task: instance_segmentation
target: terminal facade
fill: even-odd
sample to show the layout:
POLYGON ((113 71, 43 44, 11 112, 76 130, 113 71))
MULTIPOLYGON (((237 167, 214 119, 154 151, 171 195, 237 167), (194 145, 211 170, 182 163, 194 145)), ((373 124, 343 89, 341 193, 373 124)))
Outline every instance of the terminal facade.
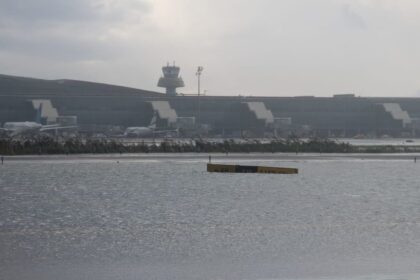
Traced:
POLYGON ((420 98, 373 98, 357 97, 351 94, 337 95, 330 97, 315 97, 311 96, 293 97, 264 97, 183 95, 175 93, 176 88, 184 85, 182 79, 178 77, 179 68, 175 66, 168 66, 164 68, 164 75, 158 83, 167 88, 166 94, 123 87, 95 83, 65 80, 51 81, 0 75, 0 123, 33 120, 40 103, 44 109, 42 117, 43 123, 66 122, 77 123, 80 133, 90 134, 99 133, 107 135, 120 134, 126 127, 147 126, 155 114, 158 118, 156 127, 165 128, 178 128, 185 138, 198 135, 212 137, 286 137, 292 135, 307 137, 315 136, 324 137, 420 137, 420 98), (173 75, 166 80, 168 73, 173 75))

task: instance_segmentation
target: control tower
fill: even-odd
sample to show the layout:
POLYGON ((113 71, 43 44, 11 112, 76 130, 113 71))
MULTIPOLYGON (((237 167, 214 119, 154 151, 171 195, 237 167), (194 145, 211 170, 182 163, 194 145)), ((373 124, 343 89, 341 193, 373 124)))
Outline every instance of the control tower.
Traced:
POLYGON ((184 83, 181 77, 179 77, 180 67, 174 66, 176 65, 170 66, 168 62, 167 66, 162 67, 163 77, 160 78, 157 86, 166 88, 166 94, 169 96, 175 96, 177 95, 176 90, 176 88, 180 87, 184 87, 184 83))

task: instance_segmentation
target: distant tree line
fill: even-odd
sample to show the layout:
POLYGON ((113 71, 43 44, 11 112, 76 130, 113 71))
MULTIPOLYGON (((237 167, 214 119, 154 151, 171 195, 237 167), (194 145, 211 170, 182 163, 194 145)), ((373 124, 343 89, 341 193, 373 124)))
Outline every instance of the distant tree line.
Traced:
POLYGON ((189 143, 181 142, 165 141, 157 144, 148 144, 144 143, 132 144, 125 144, 121 141, 92 139, 82 140, 77 138, 73 138, 63 141, 59 141, 46 137, 39 137, 35 138, 18 140, 12 139, 0 139, 0 154, 5 155, 22 155, 45 154, 81 154, 92 153, 96 154, 107 153, 180 153, 191 152, 214 153, 240 153, 259 152, 264 153, 268 152, 272 153, 279 152, 292 152, 296 153, 303 152, 338 153, 343 153, 355 151, 351 145, 344 143, 338 143, 334 141, 326 139, 312 139, 308 141, 302 141, 298 139, 274 140, 270 142, 264 143, 257 140, 244 142, 237 142, 233 140, 226 140, 222 142, 216 142, 201 140, 196 140, 189 143))
POLYGON ((263 142, 256 140, 242 141, 226 140, 222 142, 216 142, 201 140, 197 140, 189 142, 180 142, 168 141, 152 144, 141 143, 135 144, 125 144, 121 141, 102 139, 88 139, 84 140, 76 138, 68 139, 64 141, 58 141, 52 138, 46 137, 39 137, 35 138, 18 140, 12 139, 0 139, 0 154, 5 155, 23 155, 46 154, 84 154, 91 153, 95 154, 116 153, 197 153, 249 153, 253 152, 264 153, 290 152, 297 153, 381 153, 404 152, 419 152, 420 147, 373 146, 367 147, 357 146, 353 146, 347 143, 342 143, 327 139, 321 139, 317 138, 306 140, 301 140, 297 138, 292 138, 281 140, 274 140, 270 142, 263 142))

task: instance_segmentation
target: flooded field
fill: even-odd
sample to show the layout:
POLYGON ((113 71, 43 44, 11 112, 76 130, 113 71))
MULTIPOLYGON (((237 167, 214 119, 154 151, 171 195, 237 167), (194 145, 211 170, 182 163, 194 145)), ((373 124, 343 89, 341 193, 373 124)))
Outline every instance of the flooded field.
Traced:
POLYGON ((8 158, 0 168, 0 279, 252 279, 419 279, 420 267, 420 162, 414 163, 411 155, 365 156, 319 155, 257 155, 213 156, 213 161, 244 164, 292 167, 299 168, 299 175, 240 174, 218 174, 205 172, 207 155, 191 155, 174 155, 122 156, 72 156, 8 158))

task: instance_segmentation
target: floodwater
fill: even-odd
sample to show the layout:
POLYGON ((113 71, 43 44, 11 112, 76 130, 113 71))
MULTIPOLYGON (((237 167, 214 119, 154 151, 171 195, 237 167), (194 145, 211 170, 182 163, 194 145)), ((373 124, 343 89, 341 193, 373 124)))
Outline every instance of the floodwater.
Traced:
POLYGON ((389 138, 385 139, 336 139, 336 141, 346 143, 357 146, 398 146, 402 147, 407 146, 418 146, 420 145, 420 141, 417 139, 412 139, 392 138, 389 138))
POLYGON ((176 156, 125 157, 45 157, 41 159, 25 158, 7 160, 0 168, 0 279, 106 279, 309 279, 352 279, 363 280, 420 279, 420 164, 408 159, 377 156, 373 159, 361 159, 337 155, 331 158, 311 157, 290 157, 285 160, 250 155, 216 158, 212 161, 292 167, 299 167, 299 175, 243 174, 228 174, 206 173, 205 168, 206 158, 176 156))

